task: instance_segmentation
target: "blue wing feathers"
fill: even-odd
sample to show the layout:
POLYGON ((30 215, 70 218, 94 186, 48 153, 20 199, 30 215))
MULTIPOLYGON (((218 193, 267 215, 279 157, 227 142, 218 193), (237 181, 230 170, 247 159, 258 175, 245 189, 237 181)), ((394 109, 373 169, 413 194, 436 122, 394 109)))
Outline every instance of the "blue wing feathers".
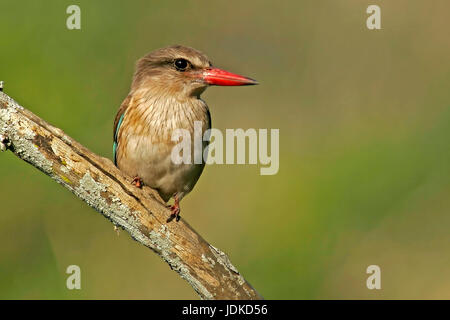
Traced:
POLYGON ((117 125, 114 137, 113 150, 114 164, 117 165, 117 156, 118 138, 118 134, 121 124, 122 124, 125 113, 123 113, 120 117, 117 125))

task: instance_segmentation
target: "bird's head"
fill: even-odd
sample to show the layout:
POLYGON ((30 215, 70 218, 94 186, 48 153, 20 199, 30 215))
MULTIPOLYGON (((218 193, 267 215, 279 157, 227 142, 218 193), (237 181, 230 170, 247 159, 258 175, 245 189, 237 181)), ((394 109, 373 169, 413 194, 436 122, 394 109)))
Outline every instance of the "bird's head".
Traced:
POLYGON ((167 93, 182 99, 190 97, 199 97, 202 92, 210 85, 226 86, 232 86, 253 85, 258 83, 255 80, 213 67, 208 57, 199 51, 192 48, 176 45, 152 51, 137 62, 136 70, 133 81, 132 89, 137 90, 144 87, 149 89, 167 93))

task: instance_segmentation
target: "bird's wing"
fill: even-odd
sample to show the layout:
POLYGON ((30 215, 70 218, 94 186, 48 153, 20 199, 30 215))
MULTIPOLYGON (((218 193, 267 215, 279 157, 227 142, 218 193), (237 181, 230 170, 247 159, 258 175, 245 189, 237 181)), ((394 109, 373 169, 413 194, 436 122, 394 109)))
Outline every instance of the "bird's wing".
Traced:
POLYGON ((113 141, 114 139, 113 146, 113 150, 114 164, 117 165, 117 159, 116 155, 118 144, 118 131, 119 133, 120 125, 122 124, 125 113, 129 105, 131 99, 131 95, 128 95, 122 103, 115 118, 113 132, 113 141))

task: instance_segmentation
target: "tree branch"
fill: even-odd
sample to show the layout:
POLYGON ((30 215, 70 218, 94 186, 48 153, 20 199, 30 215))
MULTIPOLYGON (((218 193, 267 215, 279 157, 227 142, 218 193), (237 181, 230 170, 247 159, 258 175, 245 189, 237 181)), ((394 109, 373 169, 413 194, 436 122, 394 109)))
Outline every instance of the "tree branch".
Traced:
POLYGON ((202 299, 263 299, 241 275, 223 252, 209 244, 183 220, 165 223, 170 213, 156 191, 148 187, 138 189, 130 183, 131 179, 125 175, 108 159, 98 156, 65 134, 62 130, 50 125, 37 116, 17 104, 14 100, 4 93, 0 91, 0 146, 2 150, 9 149, 18 157, 34 166, 68 189, 94 209, 129 233, 133 239, 151 249, 167 262, 171 268, 190 284, 202 299))

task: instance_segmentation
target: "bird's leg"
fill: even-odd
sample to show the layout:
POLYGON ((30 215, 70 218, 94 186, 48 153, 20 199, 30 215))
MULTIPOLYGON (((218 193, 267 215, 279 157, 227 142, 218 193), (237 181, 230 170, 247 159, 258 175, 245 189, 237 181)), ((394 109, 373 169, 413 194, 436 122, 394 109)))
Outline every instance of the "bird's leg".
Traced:
POLYGON ((132 181, 132 185, 133 183, 136 187, 141 188, 143 187, 143 181, 140 177, 136 176, 132 181))
POLYGON ((180 210, 179 199, 177 195, 175 195, 174 198, 174 203, 171 207, 170 205, 171 215, 167 220, 167 222, 171 222, 174 219, 174 217, 177 222, 180 220, 180 210))

